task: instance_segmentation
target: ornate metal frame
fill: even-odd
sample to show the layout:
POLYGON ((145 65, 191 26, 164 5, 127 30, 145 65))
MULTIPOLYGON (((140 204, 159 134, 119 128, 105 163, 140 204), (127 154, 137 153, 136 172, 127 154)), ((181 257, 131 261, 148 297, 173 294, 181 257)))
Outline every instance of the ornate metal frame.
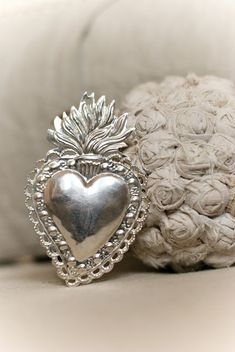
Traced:
POLYGON ((89 283, 113 269, 114 264, 120 261, 134 239, 136 234, 143 226, 149 205, 145 192, 146 186, 146 178, 137 167, 131 165, 130 160, 117 150, 126 145, 124 141, 133 131, 126 128, 127 114, 118 117, 114 116, 114 101, 107 107, 103 96, 95 103, 94 94, 89 96, 85 93, 78 109, 72 107, 69 115, 64 113, 62 118, 56 117, 54 121, 54 130, 49 130, 49 139, 60 148, 50 149, 45 158, 37 162, 35 168, 28 177, 27 185, 25 189, 26 205, 29 210, 29 216, 39 237, 41 245, 46 248, 47 255, 51 258, 59 277, 65 280, 67 286, 76 286, 89 283), (98 250, 96 254, 81 262, 76 259, 64 237, 55 223, 45 203, 44 192, 47 182, 58 170, 75 170, 88 179, 104 172, 116 174, 124 180, 129 187, 130 201, 127 210, 120 226, 102 248, 98 250))

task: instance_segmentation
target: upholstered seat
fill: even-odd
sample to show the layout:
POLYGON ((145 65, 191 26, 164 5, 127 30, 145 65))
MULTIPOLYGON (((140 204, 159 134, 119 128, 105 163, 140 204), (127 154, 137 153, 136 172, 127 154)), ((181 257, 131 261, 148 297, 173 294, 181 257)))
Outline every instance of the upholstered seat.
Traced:
MULTIPOLYGON (((212 74, 235 80, 235 4, 229 0, 219 2, 214 0, 149 0, 143 1, 83 0, 2 0, 0 4, 1 75, 0 88, 1 127, 0 132, 0 158, 1 162, 0 205, 0 262, 8 262, 15 258, 44 254, 28 220, 24 204, 23 189, 27 174, 33 167, 34 161, 43 157, 49 146, 45 141, 46 131, 53 117, 73 105, 78 104, 83 90, 94 91, 97 96, 104 94, 120 103, 126 92, 136 84, 149 80, 159 80, 170 74, 183 75, 195 71, 198 75, 212 74)), ((69 289, 56 276, 54 269, 49 263, 0 265, 0 350, 5 352, 34 351, 139 351, 222 352, 233 351, 235 347, 234 327, 235 319, 235 268, 211 270, 185 274, 157 273, 127 256, 113 271, 100 281, 87 286, 69 289)))
POLYGON ((13 267, 5 267, 0 270, 1 337, 0 342, 1 351, 11 352, 20 351, 28 352, 51 351, 63 352, 68 351, 161 351, 167 352, 178 351, 213 351, 217 352, 226 351, 232 351, 235 345, 234 328, 235 305, 233 304, 235 288, 235 268, 214 270, 183 274, 158 273, 147 269, 137 262, 130 258, 126 258, 115 270, 98 282, 85 286, 73 289, 64 287, 62 282, 56 277, 54 269, 48 264, 23 264, 13 267))

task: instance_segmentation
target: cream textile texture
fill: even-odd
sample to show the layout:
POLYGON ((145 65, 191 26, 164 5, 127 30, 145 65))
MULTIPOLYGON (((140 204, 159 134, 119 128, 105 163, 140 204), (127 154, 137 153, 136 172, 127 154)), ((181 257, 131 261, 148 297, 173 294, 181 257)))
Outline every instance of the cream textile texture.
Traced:
POLYGON ((198 269, 204 264, 217 268, 229 266, 235 263, 235 88, 231 81, 211 76, 199 77, 192 74, 185 77, 168 77, 160 84, 152 82, 138 86, 127 95, 123 109, 129 111, 129 124, 136 127, 136 136, 137 142, 126 151, 137 166, 141 168, 148 175, 147 190, 151 205, 145 229, 138 235, 133 247, 134 252, 144 262, 156 268, 171 266, 174 270, 179 271, 198 269))
POLYGON ((163 274, 147 268, 137 261, 129 260, 127 254, 121 263, 115 266, 111 273, 92 284, 76 288, 66 288, 61 281, 55 274, 55 270, 51 264, 28 264, 13 266, 6 266, 0 269, 0 306, 1 310, 0 329, 0 344, 1 352, 109 352, 153 352, 233 352, 235 345, 234 325, 235 307, 234 303, 235 285, 235 268, 216 270, 208 270, 181 275, 163 274))
POLYGON ((51 146, 46 141, 46 132, 53 118, 58 114, 79 103, 81 92, 80 72, 81 68, 80 57, 82 50, 82 45, 94 17, 106 6, 112 1, 104 0, 69 0, 69 6, 67 0, 13 0, 9 1, 0 1, 0 63, 0 106, 1 110, 0 125, 0 159, 1 163, 0 202, 0 261, 24 255, 37 255, 46 253, 41 247, 32 227, 28 220, 28 215, 25 207, 23 190, 26 183, 26 176, 34 167, 35 161, 44 157, 46 152, 51 146))
POLYGON ((83 91, 95 91, 97 97, 106 93, 110 99, 116 98, 118 105, 127 92, 137 84, 153 79, 161 81, 168 74, 185 75, 189 72, 196 72, 202 75, 208 73, 235 80, 235 5, 233 0, 144 0, 54 0, 0 0, 0 7, 0 78, 0 106, 1 110, 0 125, 0 159, 1 163, 0 204, 0 261, 17 256, 44 253, 28 219, 24 203, 23 189, 26 181, 26 175, 33 167, 35 161, 43 157, 50 145, 46 143, 46 131, 53 117, 74 105, 78 105, 83 91))
POLYGON ((151 80, 161 81, 165 76, 174 74, 185 75, 189 72, 195 72, 200 75, 212 74, 229 79, 235 80, 235 21, 235 5, 233 0, 135 0, 118 0, 97 16, 83 46, 83 58, 81 76, 82 86, 89 90, 93 90, 98 94, 105 94, 111 99, 115 98, 119 103, 125 94, 136 85, 151 80))

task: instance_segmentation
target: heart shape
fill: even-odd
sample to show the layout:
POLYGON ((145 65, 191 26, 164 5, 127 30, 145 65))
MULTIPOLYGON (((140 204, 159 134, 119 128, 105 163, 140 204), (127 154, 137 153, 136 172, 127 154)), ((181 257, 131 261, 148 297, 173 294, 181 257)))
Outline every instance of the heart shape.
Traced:
POLYGON ((68 243, 76 259, 82 261, 95 254, 110 238, 118 228, 122 222, 130 200, 129 191, 127 184, 120 176, 110 173, 105 173, 99 174, 88 180, 78 172, 73 170, 63 170, 55 173, 49 180, 46 185, 44 196, 47 207, 52 216, 54 221, 68 243))

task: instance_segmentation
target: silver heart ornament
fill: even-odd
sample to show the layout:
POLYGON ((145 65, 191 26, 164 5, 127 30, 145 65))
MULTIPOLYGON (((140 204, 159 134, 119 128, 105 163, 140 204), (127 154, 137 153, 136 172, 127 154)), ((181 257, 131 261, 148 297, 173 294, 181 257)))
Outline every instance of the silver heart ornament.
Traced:
POLYGON ((134 144, 133 138, 129 138, 134 129, 127 129, 127 113, 117 117, 114 113, 114 101, 107 107, 104 95, 96 102, 93 92, 90 96, 85 92, 78 108, 72 107, 69 114, 64 113, 61 117, 57 116, 54 120, 54 128, 48 130, 48 140, 57 146, 48 152, 45 158, 39 161, 29 176, 25 190, 26 204, 29 210, 29 215, 41 243, 57 270, 58 276, 65 280, 67 286, 75 286, 88 283, 113 269, 114 264, 120 261, 142 227, 146 218, 149 205, 145 192, 146 178, 119 149, 126 147, 127 139, 134 144))

